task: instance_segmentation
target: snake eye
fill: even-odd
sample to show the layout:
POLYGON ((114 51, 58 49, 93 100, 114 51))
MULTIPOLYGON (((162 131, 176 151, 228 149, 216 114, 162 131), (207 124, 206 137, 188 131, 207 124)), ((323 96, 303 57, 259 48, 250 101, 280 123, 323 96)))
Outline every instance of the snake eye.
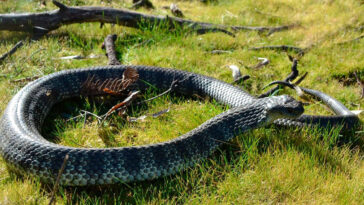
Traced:
POLYGON ((296 118, 300 116, 304 111, 303 104, 300 102, 289 96, 285 95, 281 96, 280 96, 274 99, 275 100, 275 104, 270 110, 271 115, 277 118, 296 118))

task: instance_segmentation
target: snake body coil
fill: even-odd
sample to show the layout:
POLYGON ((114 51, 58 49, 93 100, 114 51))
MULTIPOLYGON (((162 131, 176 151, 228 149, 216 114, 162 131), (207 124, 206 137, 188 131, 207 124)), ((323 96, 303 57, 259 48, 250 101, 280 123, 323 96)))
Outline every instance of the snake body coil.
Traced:
MULTIPOLYGON (((272 97, 260 99, 256 99, 243 90, 221 81, 204 76, 183 71, 155 67, 137 66, 127 66, 137 69, 140 79, 137 84, 142 91, 149 87, 148 83, 162 89, 168 89, 174 79, 180 81, 175 91, 188 95, 197 94, 203 96, 209 96, 222 103, 230 105, 231 109, 209 120, 190 132, 167 142, 142 146, 101 149, 72 148, 55 144, 46 140, 41 136, 40 132, 44 119, 54 104, 68 98, 80 95, 82 85, 91 74, 102 80, 122 76, 126 66, 113 66, 63 71, 49 75, 30 83, 18 92, 9 103, 0 122, 0 153, 11 168, 19 172, 37 176, 44 182, 54 182, 64 158, 68 153, 69 159, 60 180, 60 184, 77 186, 99 184, 111 184, 115 183, 151 179, 172 174, 192 165, 205 158, 221 144, 233 138, 237 133, 268 124, 279 118, 297 118, 303 111, 302 104, 287 96, 272 97)), ((300 125, 311 117, 304 117, 297 120, 283 119, 275 123, 289 125, 300 125)))

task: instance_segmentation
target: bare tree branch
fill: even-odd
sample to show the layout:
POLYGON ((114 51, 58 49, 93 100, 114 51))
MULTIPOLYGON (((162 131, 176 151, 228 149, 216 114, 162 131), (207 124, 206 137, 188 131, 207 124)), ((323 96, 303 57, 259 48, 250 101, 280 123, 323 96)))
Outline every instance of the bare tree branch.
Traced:
POLYGON ((356 79, 357 83, 361 88, 361 98, 364 98, 364 85, 359 78, 357 74, 357 72, 355 72, 353 73, 356 79))
POLYGON ((264 27, 260 26, 256 27, 248 26, 231 26, 231 30, 232 29, 236 31, 241 30, 251 30, 259 32, 259 33, 268 32, 267 36, 268 35, 270 35, 276 32, 278 32, 288 30, 292 28, 297 27, 298 24, 292 24, 290 25, 286 25, 274 27, 264 27))
POLYGON ((341 42, 337 43, 339 45, 347 44, 348 43, 357 42, 361 40, 363 37, 364 39, 364 35, 362 35, 353 39, 341 42))
MULTIPOLYGON (((299 72, 297 68, 297 63, 298 63, 297 59, 293 58, 290 55, 289 57, 292 62, 291 73, 282 81, 289 83, 289 82, 294 80, 299 74, 299 72)), ((279 89, 279 86, 277 86, 273 88, 265 93, 262 94, 257 97, 260 98, 266 97, 271 95, 279 89)), ((300 82, 304 79, 300 80, 300 82)))
POLYGON ((273 45, 275 46, 270 46, 254 47, 248 49, 251 50, 269 50, 286 51, 293 51, 299 54, 300 55, 304 55, 306 49, 301 48, 293 46, 287 45, 273 45))
POLYGON ((117 35, 115 34, 111 35, 108 35, 105 39, 102 47, 105 48, 107 56, 108 56, 109 62, 108 60, 108 65, 119 65, 121 64, 117 58, 116 55, 115 45, 114 43, 117 38, 117 35))
POLYGON ((141 7, 144 7, 148 9, 154 9, 154 7, 152 3, 148 0, 133 0, 133 6, 132 4, 131 9, 137 9, 141 7))
POLYGON ((228 29, 237 30, 262 31, 279 31, 290 28, 290 26, 270 27, 255 27, 233 26, 221 25, 202 22, 198 22, 175 17, 149 15, 123 9, 117 9, 105 7, 95 7, 85 6, 77 7, 67 6, 57 1, 53 0, 52 2, 60 9, 51 11, 38 13, 0 14, 0 30, 19 31, 27 32, 35 34, 42 33, 47 33, 58 28, 63 25, 78 23, 89 22, 111 23, 129 27, 138 28, 142 25, 152 27, 156 24, 164 24, 171 29, 178 27, 184 27, 202 34, 208 32, 223 32, 229 34, 228 29))
POLYGON ((174 16, 178 17, 183 18, 184 16, 183 12, 179 9, 177 5, 172 3, 169 8, 170 8, 171 11, 174 16))

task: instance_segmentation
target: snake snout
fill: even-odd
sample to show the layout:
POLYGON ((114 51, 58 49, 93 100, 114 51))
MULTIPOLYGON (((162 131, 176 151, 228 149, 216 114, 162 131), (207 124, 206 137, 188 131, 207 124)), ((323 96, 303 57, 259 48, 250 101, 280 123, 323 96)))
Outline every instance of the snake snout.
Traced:
POLYGON ((298 117, 304 112, 304 108, 302 102, 298 101, 291 97, 286 95, 282 95, 284 96, 280 96, 275 99, 276 103, 271 107, 272 108, 268 111, 276 117, 279 118, 284 118, 293 119, 298 117))

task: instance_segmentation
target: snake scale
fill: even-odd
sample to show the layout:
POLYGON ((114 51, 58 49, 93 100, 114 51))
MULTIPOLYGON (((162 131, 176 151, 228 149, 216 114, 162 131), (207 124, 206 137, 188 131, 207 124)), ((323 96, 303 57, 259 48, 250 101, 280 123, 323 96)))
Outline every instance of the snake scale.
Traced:
POLYGON ((111 184, 152 179, 173 174, 187 167, 192 166, 208 156, 221 144, 233 138, 236 134, 272 123, 283 125, 303 126, 311 123, 324 125, 342 123, 344 119, 350 119, 348 125, 357 120, 343 105, 327 96, 322 96, 339 116, 326 117, 300 115, 304 112, 301 103, 286 95, 258 99, 241 89, 216 79, 184 71, 149 66, 107 66, 91 68, 67 70, 45 76, 28 84, 15 95, 6 108, 0 122, 0 153, 8 164, 9 168, 18 172, 38 177, 44 182, 51 183, 55 181, 58 172, 62 165, 64 157, 68 154, 69 159, 60 180, 61 185, 77 186, 111 184), (110 78, 120 77, 127 67, 135 68, 140 76, 137 82, 140 90, 146 90, 151 84, 160 89, 168 89, 174 80, 179 80, 178 86, 173 91, 189 96, 196 94, 203 96, 209 96, 217 101, 230 106, 229 110, 211 119, 189 132, 169 141, 150 145, 102 149, 92 148, 74 148, 51 143, 41 136, 40 131, 45 118, 54 104, 68 98, 80 96, 82 83, 92 74, 101 81, 110 78))

